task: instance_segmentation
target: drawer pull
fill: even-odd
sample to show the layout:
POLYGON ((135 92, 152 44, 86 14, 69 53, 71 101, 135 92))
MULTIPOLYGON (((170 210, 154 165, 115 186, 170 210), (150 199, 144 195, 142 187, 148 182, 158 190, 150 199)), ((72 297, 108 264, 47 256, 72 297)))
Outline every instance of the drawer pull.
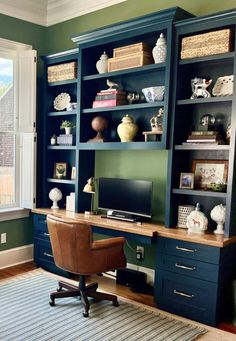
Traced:
POLYGON ((193 252, 191 253, 197 252, 197 249, 193 249, 185 248, 177 246, 176 245, 176 250, 184 251, 189 252, 193 252))
POLYGON ((40 223, 44 223, 42 224, 46 223, 46 219, 40 219, 38 220, 40 223))
POLYGON ((180 268, 187 270, 188 270, 192 271, 196 269, 196 267, 190 267, 176 263, 175 262, 175 267, 180 268))
POLYGON ((175 288, 174 290, 174 294, 182 296, 189 298, 193 298, 195 296, 192 294, 190 295, 176 290, 175 288))
POLYGON ((49 257, 53 258, 53 255, 46 252, 44 252, 43 255, 49 257))
POLYGON ((50 234, 45 232, 44 233, 45 236, 50 236, 50 234))

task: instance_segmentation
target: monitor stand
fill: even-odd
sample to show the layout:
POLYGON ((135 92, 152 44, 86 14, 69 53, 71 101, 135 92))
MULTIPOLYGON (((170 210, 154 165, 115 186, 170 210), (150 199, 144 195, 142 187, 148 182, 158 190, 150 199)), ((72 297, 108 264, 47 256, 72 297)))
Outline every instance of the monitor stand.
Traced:
POLYGON ((140 222, 142 221, 141 217, 138 217, 134 215, 117 211, 109 210, 105 216, 106 218, 119 220, 131 222, 140 222))

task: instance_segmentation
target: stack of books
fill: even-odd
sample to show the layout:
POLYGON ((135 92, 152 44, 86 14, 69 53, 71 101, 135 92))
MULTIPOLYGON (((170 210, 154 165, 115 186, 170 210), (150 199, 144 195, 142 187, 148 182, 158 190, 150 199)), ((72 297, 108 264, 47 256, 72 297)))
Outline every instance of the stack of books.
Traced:
POLYGON ((220 134, 216 131, 192 131, 189 135, 187 140, 185 141, 188 143, 211 144, 219 144, 222 142, 221 139, 220 134))
POLYGON ((126 99, 126 95, 125 91, 118 89, 108 89, 106 90, 102 90, 99 92, 97 94, 93 103, 92 107, 95 108, 102 107, 106 107, 122 105, 127 104, 126 99))

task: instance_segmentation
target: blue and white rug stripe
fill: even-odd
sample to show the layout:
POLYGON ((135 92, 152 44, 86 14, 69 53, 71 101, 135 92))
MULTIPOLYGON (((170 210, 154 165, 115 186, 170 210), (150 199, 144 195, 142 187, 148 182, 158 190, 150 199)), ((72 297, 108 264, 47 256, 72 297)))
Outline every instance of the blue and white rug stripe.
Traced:
POLYGON ((3 341, 138 341, 189 341, 193 340, 198 336, 207 332, 204 328, 186 323, 166 316, 144 308, 138 305, 119 300, 120 306, 116 307, 112 306, 111 302, 104 301, 91 305, 89 318, 82 317, 83 307, 78 298, 67 298, 55 300, 56 304, 53 308, 48 304, 50 292, 54 291, 57 287, 57 279, 41 273, 36 273, 32 275, 5 282, 0 281, 0 340, 3 341))

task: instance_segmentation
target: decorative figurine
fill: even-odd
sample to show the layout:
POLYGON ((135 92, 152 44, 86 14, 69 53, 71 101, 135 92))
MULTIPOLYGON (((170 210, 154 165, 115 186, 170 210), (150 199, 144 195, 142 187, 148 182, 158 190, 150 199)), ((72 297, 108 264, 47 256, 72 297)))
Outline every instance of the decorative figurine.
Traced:
POLYGON ((153 48, 152 53, 154 60, 155 63, 163 63, 166 61, 167 51, 167 45, 166 40, 163 33, 162 32, 157 40, 156 44, 157 45, 153 48))
POLYGON ((102 116, 97 116, 92 120, 91 124, 92 128, 97 132, 97 134, 94 138, 89 140, 88 142, 104 142, 105 140, 102 134, 103 131, 108 127, 108 123, 107 119, 102 116))
POLYGON ((215 234, 224 234, 224 227, 223 225, 225 221, 226 209, 221 203, 220 205, 216 205, 211 211, 210 213, 211 219, 215 221, 217 225, 217 227, 214 231, 215 234))
POLYGON ((116 89, 120 88, 119 87, 119 85, 117 83, 113 82, 108 79, 107 80, 106 82, 109 87, 109 90, 116 89))
POLYGON ((201 131, 214 131, 215 127, 214 125, 216 121, 216 120, 215 116, 214 116, 210 114, 207 114, 203 115, 200 119, 201 131))
POLYGON ((99 73, 100 74, 108 72, 108 56, 105 51, 104 51, 99 60, 97 61, 96 66, 97 69, 99 73))
POLYGON ((152 131, 161 131, 163 130, 162 127, 163 118, 164 110, 163 108, 160 108, 157 114, 153 116, 150 120, 151 128, 152 131))
POLYGON ((144 102, 145 98, 143 94, 135 92, 128 92, 126 96, 126 99, 129 104, 133 104, 137 103, 144 102))
POLYGON ((197 203, 194 211, 193 211, 188 215, 187 220, 186 226, 187 226, 189 234, 190 233, 192 232, 197 233, 203 233, 207 230, 208 220, 204 213, 200 211, 200 205, 201 204, 197 203))
POLYGON ((119 124, 117 128, 117 132, 121 140, 121 142, 131 142, 134 138, 136 135, 138 131, 138 125, 133 122, 133 118, 128 115, 125 115, 122 119, 122 123, 119 124))
POLYGON ((54 188, 49 192, 49 197, 51 201, 52 199, 53 205, 50 207, 53 209, 58 209, 59 207, 57 203, 59 201, 62 199, 62 192, 56 187, 54 188))
POLYGON ((206 90, 208 86, 212 83, 212 80, 208 80, 208 81, 204 78, 199 78, 195 77, 195 78, 191 80, 191 84, 193 95, 192 93, 191 99, 200 98, 204 98, 211 97, 210 93, 206 90))

